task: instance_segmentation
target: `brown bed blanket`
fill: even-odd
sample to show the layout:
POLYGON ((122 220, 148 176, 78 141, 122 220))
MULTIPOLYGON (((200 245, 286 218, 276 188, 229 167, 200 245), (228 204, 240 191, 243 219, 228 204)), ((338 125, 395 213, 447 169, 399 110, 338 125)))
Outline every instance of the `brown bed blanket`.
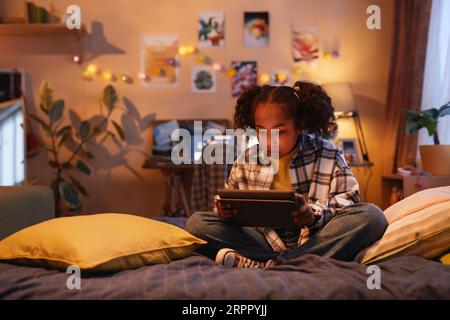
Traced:
POLYGON ((381 289, 368 290, 366 282, 369 276, 367 266, 352 262, 343 262, 313 255, 306 255, 270 270, 248 269, 232 269, 214 265, 213 261, 201 256, 195 255, 169 264, 148 266, 112 274, 90 275, 82 273, 81 290, 69 290, 66 285, 69 274, 59 271, 33 267, 18 266, 0 262, 0 299, 450 299, 450 266, 417 257, 399 257, 379 264, 381 271, 381 289))

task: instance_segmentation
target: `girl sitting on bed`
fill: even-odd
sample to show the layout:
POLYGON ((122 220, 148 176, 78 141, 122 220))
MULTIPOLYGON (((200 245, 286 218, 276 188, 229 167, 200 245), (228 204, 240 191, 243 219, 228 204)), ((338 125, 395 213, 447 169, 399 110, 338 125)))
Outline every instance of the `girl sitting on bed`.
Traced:
MULTIPOLYGON (((359 202, 359 186, 344 158, 342 153, 329 139, 335 136, 337 128, 334 112, 330 97, 317 85, 306 82, 296 82, 293 88, 286 86, 258 86, 241 95, 237 101, 234 118, 236 128, 253 128, 260 137, 260 130, 265 128, 268 132, 272 129, 279 129, 279 154, 278 165, 278 171, 261 170, 264 165, 235 161, 224 188, 245 190, 260 189, 289 189, 295 191, 300 207, 291 214, 297 226, 296 230, 245 227, 241 227, 226 219, 238 213, 234 209, 215 200, 216 212, 195 212, 188 221, 186 228, 192 234, 207 241, 207 244, 199 248, 198 252, 216 261, 216 263, 231 267, 243 267, 266 268, 306 254, 315 254, 345 261, 352 261, 359 252, 381 238, 387 227, 387 222, 381 210, 376 205, 359 202)), ((262 145, 263 152, 270 157, 271 150, 269 132, 266 147, 262 145)), ((251 149, 247 149, 243 156, 247 159, 250 155, 251 149)))

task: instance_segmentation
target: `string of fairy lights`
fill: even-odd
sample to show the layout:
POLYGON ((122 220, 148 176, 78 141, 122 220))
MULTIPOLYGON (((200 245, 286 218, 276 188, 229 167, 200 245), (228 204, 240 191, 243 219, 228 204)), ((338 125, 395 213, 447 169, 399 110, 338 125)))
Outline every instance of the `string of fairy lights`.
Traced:
MULTIPOLYGON (((222 63, 215 61, 211 58, 200 52, 198 48, 193 45, 181 45, 176 49, 180 57, 185 57, 194 56, 198 62, 211 67, 215 71, 225 73, 227 77, 232 78, 236 75, 236 69, 232 67, 227 67, 222 63)), ((126 73, 122 73, 118 75, 110 70, 103 70, 96 64, 90 63, 85 66, 82 72, 82 78, 87 81, 92 81, 95 77, 99 77, 105 81, 110 82, 120 81, 124 83, 131 84, 133 83, 133 76, 126 73)), ((258 83, 261 85, 269 83, 271 80, 271 74, 264 72, 258 76, 258 83)), ((323 53, 323 59, 328 60, 337 59, 341 56, 338 51, 333 51, 323 53)), ((274 74, 279 82, 282 83, 286 82, 289 76, 288 72, 280 71, 274 74)), ((296 65, 289 71, 294 75, 302 75, 303 71, 302 66, 296 65)), ((137 72, 136 77, 143 82, 149 81, 149 76, 142 72, 137 72)), ((174 58, 168 58, 168 64, 175 67, 179 67, 179 61, 174 58)), ((82 59, 77 55, 73 57, 73 61, 78 64, 82 64, 82 59)))

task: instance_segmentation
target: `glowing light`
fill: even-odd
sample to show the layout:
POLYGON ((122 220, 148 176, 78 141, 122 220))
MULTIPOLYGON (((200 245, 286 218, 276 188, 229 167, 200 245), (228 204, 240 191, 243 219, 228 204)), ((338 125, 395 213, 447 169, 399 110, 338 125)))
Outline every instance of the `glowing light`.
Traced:
POLYGON ((287 79, 287 75, 284 73, 281 72, 277 74, 278 81, 281 83, 285 83, 287 79))
POLYGON ((212 67, 215 71, 221 71, 223 69, 223 65, 219 63, 217 63, 217 62, 213 64, 212 67))
POLYGON ((231 78, 235 76, 236 74, 236 70, 234 68, 230 68, 229 70, 228 68, 226 75, 227 73, 227 76, 231 78))
POLYGON ((182 46, 181 45, 178 49, 178 53, 182 56, 187 54, 187 50, 186 47, 182 46))
POLYGON ((264 73, 260 75, 260 79, 259 79, 261 84, 265 84, 269 82, 270 81, 270 77, 269 74, 265 73, 264 73))
POLYGON ((186 45, 186 50, 188 54, 192 54, 197 52, 197 49, 192 45, 188 45, 187 47, 186 45))
POLYGON ((81 59, 78 55, 74 55, 76 56, 73 56, 73 62, 78 63, 82 62, 81 61, 81 59))
POLYGON ((120 76, 120 80, 125 83, 130 84, 134 83, 133 82, 133 79, 128 75, 127 74, 123 74, 120 76))
POLYGON ((107 71, 102 72, 102 76, 101 74, 103 80, 108 81, 113 81, 115 80, 115 76, 111 73, 113 72, 107 71))
POLYGON ((324 57, 325 60, 331 60, 333 57, 331 53, 325 53, 323 57, 324 57))
POLYGON ((98 69, 97 65, 93 64, 89 64, 87 67, 86 71, 92 75, 93 75, 97 74, 99 70, 98 69))
POLYGON ((82 75, 85 80, 90 81, 92 80, 92 74, 90 73, 86 70, 85 70, 82 75))
POLYGON ((141 72, 139 72, 137 76, 138 78, 138 79, 142 80, 146 80, 148 77, 145 73, 141 72))

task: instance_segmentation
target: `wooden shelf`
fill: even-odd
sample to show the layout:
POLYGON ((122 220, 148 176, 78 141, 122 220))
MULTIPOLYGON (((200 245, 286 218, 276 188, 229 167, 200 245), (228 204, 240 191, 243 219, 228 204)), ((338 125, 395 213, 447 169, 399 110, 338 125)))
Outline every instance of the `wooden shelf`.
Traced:
POLYGON ((348 165, 351 167, 363 167, 370 168, 374 166, 375 165, 371 162, 361 162, 359 163, 349 163, 348 165))
POLYGON ((74 35, 80 37, 85 34, 85 30, 84 26, 79 30, 76 29, 72 30, 68 29, 65 24, 59 23, 44 23, 40 24, 36 23, 34 24, 0 24, 0 36, 67 36, 74 35))

